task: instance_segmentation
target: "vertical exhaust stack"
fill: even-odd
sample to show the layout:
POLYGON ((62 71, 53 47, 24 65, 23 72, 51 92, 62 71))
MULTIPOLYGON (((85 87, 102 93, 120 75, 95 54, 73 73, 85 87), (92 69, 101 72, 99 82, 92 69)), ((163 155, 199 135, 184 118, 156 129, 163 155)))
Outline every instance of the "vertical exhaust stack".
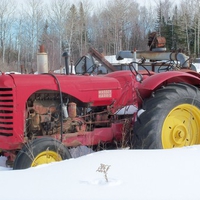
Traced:
POLYGON ((48 71, 48 56, 44 49, 44 45, 40 45, 40 50, 38 54, 37 55, 37 68, 38 74, 44 73, 48 73, 49 69, 48 71))
POLYGON ((69 67, 68 58, 69 56, 67 51, 65 51, 62 56, 65 58, 65 66, 66 74, 69 75, 69 67))

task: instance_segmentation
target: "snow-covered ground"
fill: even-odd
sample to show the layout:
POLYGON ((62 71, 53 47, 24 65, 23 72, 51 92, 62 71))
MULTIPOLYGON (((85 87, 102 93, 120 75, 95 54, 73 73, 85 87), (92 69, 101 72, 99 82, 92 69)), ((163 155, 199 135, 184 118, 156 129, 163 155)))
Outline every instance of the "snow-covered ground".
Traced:
POLYGON ((89 154, 84 156, 46 165, 42 165, 37 167, 24 170, 13 170, 5 167, 5 157, 0 157, 0 184, 1 190, 0 199, 5 200, 98 200, 186 200, 200 200, 200 194, 199 190, 200 180, 200 145, 189 147, 165 150, 115 150, 103 151, 89 154), (102 165, 109 168, 107 172, 107 182, 103 172, 97 171, 102 165))

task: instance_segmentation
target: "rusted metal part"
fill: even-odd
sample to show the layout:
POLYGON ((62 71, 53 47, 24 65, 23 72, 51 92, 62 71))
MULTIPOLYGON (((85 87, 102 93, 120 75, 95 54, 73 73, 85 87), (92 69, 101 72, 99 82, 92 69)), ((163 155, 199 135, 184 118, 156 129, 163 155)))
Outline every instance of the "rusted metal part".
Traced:
POLYGON ((70 102, 68 105, 68 113, 70 118, 75 118, 77 114, 76 111, 76 104, 74 102, 70 102))
MULTIPOLYGON (((139 59, 143 58, 153 60, 160 60, 158 61, 164 60, 179 61, 181 66, 185 68, 188 68, 189 66, 189 57, 182 53, 167 52, 163 51, 137 51, 136 53, 136 57, 139 59)), ((130 51, 121 51, 116 55, 116 59, 119 60, 123 59, 124 58, 133 58, 133 53, 130 51)))
MULTIPOLYGON (((103 142, 111 142, 113 139, 114 138, 117 140, 121 140, 122 138, 123 123, 115 123, 110 126, 112 127, 105 127, 97 129, 95 129, 92 131, 79 131, 74 133, 64 134, 63 138, 63 142, 66 146, 71 147, 75 147, 80 145, 84 145, 88 146, 100 144, 98 143, 103 142)), ((57 135, 52 136, 55 137, 58 139, 60 137, 58 133, 57 135)))
POLYGON ((157 37, 156 40, 156 48, 158 48, 165 47, 166 41, 167 40, 163 37, 157 37))
POLYGON ((154 32, 150 34, 149 33, 148 44, 148 45, 150 49, 150 51, 155 48, 161 48, 165 47, 166 41, 165 37, 157 36, 159 35, 155 32, 154 32))
POLYGON ((103 55, 98 52, 98 51, 91 47, 90 46, 88 53, 96 59, 106 67, 112 72, 117 71, 112 64, 107 61, 103 55))
POLYGON ((44 45, 40 45, 39 53, 45 53, 45 50, 44 45))
POLYGON ((153 60, 164 60, 179 61, 181 66, 186 68, 189 67, 189 57, 182 53, 165 52, 149 52, 137 51, 137 58, 143 58, 153 60))

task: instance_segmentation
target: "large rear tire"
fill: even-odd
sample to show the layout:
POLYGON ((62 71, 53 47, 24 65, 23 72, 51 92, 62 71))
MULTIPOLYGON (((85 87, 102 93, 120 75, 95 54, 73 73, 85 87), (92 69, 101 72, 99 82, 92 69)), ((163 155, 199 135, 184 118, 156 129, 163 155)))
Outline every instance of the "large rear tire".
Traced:
POLYGON ((48 137, 43 137, 45 138, 36 139, 29 143, 25 144, 23 148, 18 153, 14 162, 13 169, 25 169, 30 167, 34 167, 39 165, 46 164, 53 162, 55 162, 71 158, 71 155, 67 147, 66 147, 59 141, 55 139, 48 137))
POLYGON ((199 89, 191 85, 178 83, 174 84, 171 84, 154 92, 150 98, 144 101, 143 106, 144 111, 137 119, 134 125, 133 130, 133 139, 132 143, 134 148, 139 149, 166 149, 170 148, 188 146, 198 144, 200 144, 200 93, 199 89))

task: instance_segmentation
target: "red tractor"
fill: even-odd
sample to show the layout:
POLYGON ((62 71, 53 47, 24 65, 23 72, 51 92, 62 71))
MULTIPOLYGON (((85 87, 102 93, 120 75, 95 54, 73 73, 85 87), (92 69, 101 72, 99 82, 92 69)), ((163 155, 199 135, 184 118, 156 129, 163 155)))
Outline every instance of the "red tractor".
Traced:
MULTIPOLYGON (((1 154, 8 157, 8 164, 13 163, 13 169, 22 169, 35 166, 42 164, 71 158, 71 150, 84 146, 95 151, 103 149, 118 148, 126 146, 133 148, 142 148, 149 149, 181 147, 196 144, 200 144, 200 75, 193 71, 184 69, 176 71, 172 70, 172 64, 165 64, 165 68, 166 72, 156 73, 147 69, 144 62, 140 63, 134 61, 128 65, 130 70, 115 71, 111 68, 114 71, 107 74, 91 75, 94 70, 88 69, 77 64, 76 70, 79 74, 58 74, 49 73, 35 74, 2 74, 0 77, 0 144, 1 154), (136 70, 136 64, 145 69, 142 70, 136 70)), ((141 57, 145 56, 158 61, 158 55, 163 58, 169 56, 171 60, 180 60, 179 64, 183 67, 188 65, 187 59, 184 62, 184 55, 180 54, 155 53, 137 52, 137 57, 141 57)), ((134 53, 128 52, 120 52, 117 56, 118 60, 128 56, 133 56, 134 53)))

